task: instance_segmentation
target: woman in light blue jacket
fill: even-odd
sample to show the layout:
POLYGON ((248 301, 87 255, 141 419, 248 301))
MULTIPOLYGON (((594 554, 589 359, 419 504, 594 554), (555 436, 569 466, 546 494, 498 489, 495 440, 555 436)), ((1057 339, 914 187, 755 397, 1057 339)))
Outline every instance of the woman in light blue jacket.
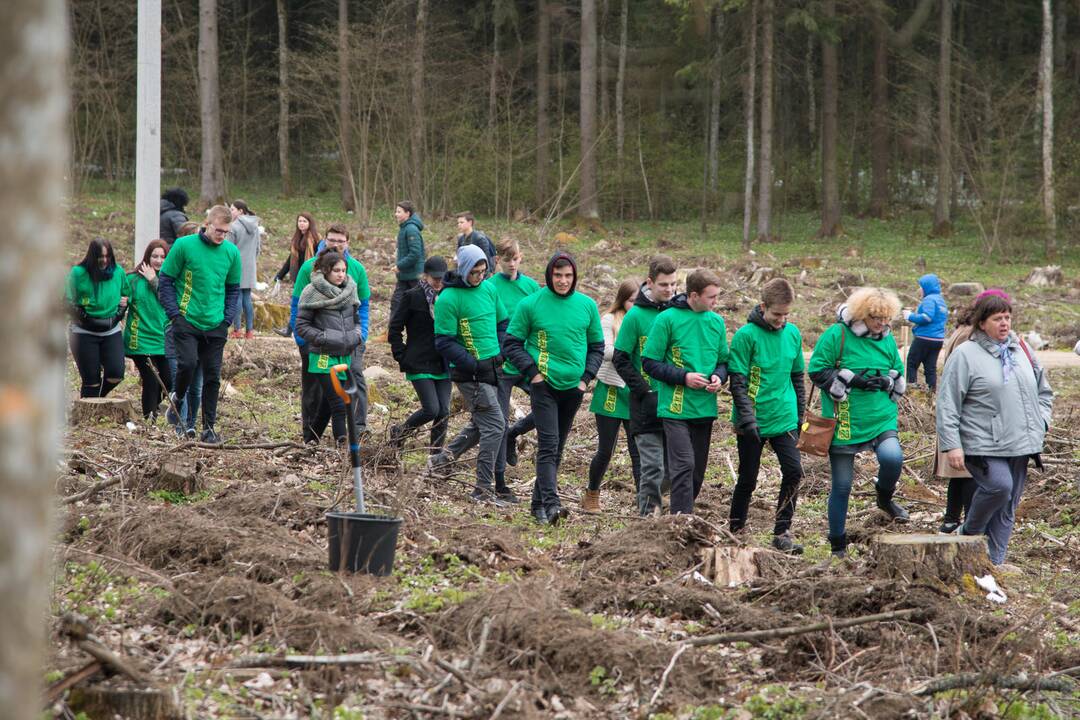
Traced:
POLYGON ((973 333, 970 340, 957 346, 946 362, 938 395, 936 423, 940 449, 945 453, 949 466, 958 470, 966 468, 977 484, 972 503, 960 532, 966 535, 986 535, 991 561, 996 565, 1003 564, 1015 516, 1026 482, 1028 463, 1032 458, 1040 466, 1039 456, 1051 419, 1053 395, 1044 371, 1028 348, 1011 329, 1011 303, 997 295, 987 295, 976 303, 972 316, 973 333))

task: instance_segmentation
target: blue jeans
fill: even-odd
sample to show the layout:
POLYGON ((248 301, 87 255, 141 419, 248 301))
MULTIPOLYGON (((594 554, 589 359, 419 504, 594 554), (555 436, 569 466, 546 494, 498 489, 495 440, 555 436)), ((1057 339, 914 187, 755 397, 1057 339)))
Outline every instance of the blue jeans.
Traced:
MULTIPOLYGON (((252 298, 252 292, 251 288, 240 288, 240 300, 242 312, 244 319, 245 330, 250 331, 253 329, 254 315, 254 308, 252 298)), ((240 327, 240 313, 238 313, 233 323, 232 327, 238 331, 240 327)))
MULTIPOLYGON (((854 462, 855 454, 831 451, 829 455, 831 470, 831 489, 828 502, 829 537, 839 537, 845 534, 846 518, 854 475, 854 462)), ((877 486, 877 493, 891 498, 894 492, 901 473, 903 458, 902 450, 897 437, 888 437, 873 447, 879 463, 877 486)))
MULTIPOLYGON (((184 397, 179 399, 179 410, 182 421, 180 425, 184 430, 194 430, 200 407, 203 384, 203 374, 201 366, 197 366, 184 397)), ((172 377, 175 378, 177 374, 178 362, 172 337, 172 329, 170 325, 165 334, 165 352, 172 377)))

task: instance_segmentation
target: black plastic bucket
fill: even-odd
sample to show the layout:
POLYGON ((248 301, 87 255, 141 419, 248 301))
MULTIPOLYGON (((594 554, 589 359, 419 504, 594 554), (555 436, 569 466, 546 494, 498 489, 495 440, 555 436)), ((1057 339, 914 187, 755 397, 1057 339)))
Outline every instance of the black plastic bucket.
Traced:
POLYGON ((325 517, 328 525, 329 567, 331 571, 343 570, 385 576, 392 572, 399 529, 402 519, 376 515, 341 512, 328 512, 325 517))

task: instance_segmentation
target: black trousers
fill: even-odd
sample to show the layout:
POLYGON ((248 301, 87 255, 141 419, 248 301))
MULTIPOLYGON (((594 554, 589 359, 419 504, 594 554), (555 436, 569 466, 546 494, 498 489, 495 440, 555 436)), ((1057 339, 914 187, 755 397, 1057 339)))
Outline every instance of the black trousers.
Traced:
POLYGON ((584 395, 577 387, 559 391, 545 382, 532 384, 530 396, 532 412, 535 419, 538 443, 535 463, 536 473, 531 502, 533 512, 542 507, 550 514, 562 504, 558 496, 557 474, 566 440, 584 395))
POLYGON ((959 523, 963 520, 970 508, 976 488, 976 481, 970 477, 965 478, 949 478, 946 501, 946 507, 943 520, 946 522, 959 523))
POLYGON ((213 329, 208 331, 198 330, 185 321, 173 322, 173 336, 178 362, 178 366, 174 390, 178 398, 183 398, 196 370, 201 365, 203 372, 202 413, 204 430, 214 427, 216 420, 223 352, 227 339, 229 325, 223 322, 213 329))
POLYGON ((310 354, 305 345, 299 348, 301 363, 301 417, 303 437, 303 442, 318 442, 330 421, 331 417, 330 407, 323 391, 323 387, 319 379, 319 374, 309 372, 308 367, 310 354))
POLYGON ((430 451, 433 455, 445 446, 450 410, 450 400, 453 382, 449 379, 425 379, 411 380, 414 389, 421 403, 421 408, 413 412, 404 422, 404 427, 410 429, 417 428, 427 423, 432 423, 430 431, 430 451))
POLYGON ((607 470, 616 446, 620 425, 624 429, 627 439, 627 445, 632 465, 632 473, 635 483, 635 492, 640 484, 640 459, 636 444, 629 431, 629 421, 598 414, 594 414, 598 432, 598 445, 590 463, 588 483, 588 490, 599 490, 603 477, 607 470))
POLYGON ((730 528, 735 531, 745 525, 752 494, 756 488, 760 467, 761 454, 767 441, 771 446, 781 466, 781 485, 776 508, 774 534, 779 535, 789 530, 795 510, 800 482, 803 475, 796 433, 794 431, 776 436, 765 438, 760 442, 741 434, 737 434, 737 446, 739 461, 738 478, 733 492, 730 513, 730 528))
POLYGON ((330 415, 333 436, 336 441, 341 441, 347 438, 347 432, 346 415, 348 411, 344 402, 334 389, 330 373, 312 373, 315 375, 330 415))
POLYGON ((916 383, 919 365, 922 365, 928 387, 932 390, 936 389, 937 373, 937 362, 939 354, 943 346, 943 340, 929 340, 919 337, 915 337, 908 351, 906 371, 906 378, 908 383, 916 383))
POLYGON ((394 312, 397 306, 400 302, 405 292, 417 286, 419 282, 418 278, 411 280, 397 280, 391 295, 389 317, 393 317, 394 312))
POLYGON ((139 373, 142 387, 141 396, 141 407, 143 416, 148 417, 152 412, 156 412, 167 393, 172 391, 173 377, 166 355, 150 355, 140 354, 130 356, 139 373), (156 370, 165 386, 163 389, 151 367, 156 370))
POLYGON ((121 382, 124 376, 125 360, 122 331, 103 336, 71 332, 69 336, 69 345, 81 378, 80 397, 104 397, 121 382))
POLYGON ((670 507, 671 514, 693 514, 694 502, 702 487, 709 454, 712 426, 715 419, 709 418, 689 420, 679 420, 663 418, 664 435, 666 442, 666 467, 671 480, 671 490, 670 507))

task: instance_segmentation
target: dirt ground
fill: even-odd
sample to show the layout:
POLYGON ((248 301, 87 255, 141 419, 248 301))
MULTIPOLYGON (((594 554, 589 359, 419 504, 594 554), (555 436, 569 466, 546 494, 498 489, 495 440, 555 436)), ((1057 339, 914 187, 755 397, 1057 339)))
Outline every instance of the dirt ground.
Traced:
MULTIPOLYGON (((932 477, 932 397, 917 389, 901 402, 901 436, 907 460, 899 494, 913 516, 906 527, 890 527, 872 505, 873 462, 860 457, 849 519, 854 551, 844 562, 830 559, 825 538, 828 467, 824 459, 808 458, 793 532, 807 549, 799 558, 768 550, 780 470, 767 454, 751 509, 750 530, 735 539, 725 529, 736 458, 730 424, 718 420, 697 516, 639 519, 634 508, 634 485, 622 439, 604 481, 601 516, 577 512, 596 438, 593 417, 580 412, 560 470, 560 490, 573 515, 559 527, 538 529, 527 516, 535 436, 526 436, 509 482, 525 503, 505 508, 469 503, 469 464, 444 481, 427 477, 422 437, 414 438, 400 455, 386 444, 387 427, 410 413, 416 401, 377 335, 385 326, 385 298, 377 294, 367 363, 390 371, 371 383, 370 433, 363 439, 369 507, 403 518, 391 577, 329 573, 325 511, 352 507, 348 459, 329 445, 299 446, 299 367, 292 343, 265 334, 227 346, 219 426, 228 440, 222 449, 179 442, 163 422, 126 427, 103 423, 73 426, 56 480, 59 506, 48 681, 57 682, 91 659, 64 631, 66 613, 84 616, 95 640, 145 676, 144 683, 174 693, 181 716, 196 718, 792 718, 1044 718, 1080 716, 1075 684, 1080 662, 1080 368, 1046 363, 1058 396, 1043 472, 1033 471, 1005 569, 995 573, 1008 599, 997 605, 967 577, 951 582, 889 576, 874 565, 866 543, 879 532, 937 532, 946 484, 932 477), (711 582, 702 560, 716 548, 754 548, 757 578, 731 588, 711 582), (175 456, 196 460, 200 490, 187 495, 161 489, 156 478, 163 461, 175 456), (697 644, 708 636, 824 623, 824 629, 786 636, 697 644), (880 613, 901 613, 893 619, 841 629, 832 623, 880 613), (355 654, 346 665, 286 659, 297 654, 337 655, 355 654), (936 692, 930 681, 953 678, 957 687, 936 692)), ((727 268, 723 313, 733 330, 751 307, 753 266, 727 268)), ((839 293, 830 279, 798 286, 810 340, 828 321, 826 309, 839 293)), ((121 674, 97 675, 81 685, 115 690, 136 684, 121 674)), ((595 297, 607 297, 611 283, 586 269, 581 286, 595 297)), ((49 706, 54 717, 76 717, 75 692, 49 706)), ((362 256, 368 267, 386 267, 388 260, 371 250, 362 256)), ((117 394, 137 401, 137 379, 124 382, 117 394)), ((457 412, 450 431, 465 423, 457 412)), ((731 405, 723 395, 721 419, 731 405)))

